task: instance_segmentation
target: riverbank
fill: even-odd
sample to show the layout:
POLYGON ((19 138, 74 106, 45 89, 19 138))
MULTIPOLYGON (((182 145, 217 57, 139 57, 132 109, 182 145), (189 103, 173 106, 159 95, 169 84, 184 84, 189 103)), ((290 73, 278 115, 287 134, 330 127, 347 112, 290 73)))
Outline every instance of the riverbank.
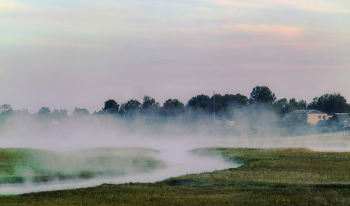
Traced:
POLYGON ((241 167, 197 174, 189 174, 154 183, 105 184, 95 187, 70 190, 43 192, 18 195, 0 196, 0 204, 5 205, 134 205, 348 205, 350 201, 350 181, 349 174, 350 152, 318 152, 307 149, 260 149, 238 148, 205 148, 193 150, 194 153, 208 155, 220 154, 228 159, 244 163, 241 167))
POLYGON ((122 176, 128 174, 145 173, 166 167, 165 162, 155 159, 155 156, 160 152, 156 150, 141 148, 103 148, 83 149, 66 152, 57 152, 45 150, 24 148, 0 148, 0 184, 35 184, 56 181, 80 179, 90 179, 95 177, 108 176, 122 176))

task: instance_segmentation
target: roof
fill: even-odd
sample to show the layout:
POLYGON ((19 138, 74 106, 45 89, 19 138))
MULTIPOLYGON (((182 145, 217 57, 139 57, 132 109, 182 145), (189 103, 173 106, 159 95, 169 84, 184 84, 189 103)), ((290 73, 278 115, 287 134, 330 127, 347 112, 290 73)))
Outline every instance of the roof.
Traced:
POLYGON ((285 114, 326 114, 326 113, 316 110, 297 110, 293 111, 285 114))
POLYGON ((341 119, 345 119, 349 118, 348 113, 335 113, 335 115, 339 117, 341 119))

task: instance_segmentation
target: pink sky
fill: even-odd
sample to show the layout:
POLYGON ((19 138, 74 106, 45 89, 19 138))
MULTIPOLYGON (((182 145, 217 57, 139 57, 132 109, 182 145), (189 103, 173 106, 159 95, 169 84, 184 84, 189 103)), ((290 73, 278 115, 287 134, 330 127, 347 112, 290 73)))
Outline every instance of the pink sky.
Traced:
POLYGON ((75 107, 86 108, 91 112, 100 110, 106 100, 111 98, 121 103, 133 98, 141 101, 144 95, 150 95, 162 104, 167 98, 176 98, 186 103, 194 95, 202 94, 212 95, 213 91, 223 94, 229 93, 233 94, 240 93, 249 96, 253 88, 258 85, 268 86, 276 95, 277 99, 286 98, 306 99, 309 103, 313 97, 328 93, 339 92, 350 101, 349 81, 350 77, 350 2, 345 0, 312 0, 308 1, 274 0, 249 0, 245 1, 231 0, 161 0, 149 1, 134 0, 114 2, 106 0, 98 1, 62 0, 51 2, 31 0, 22 1, 12 0, 0 0, 0 104, 11 104, 14 109, 28 108, 34 114, 44 105, 52 109, 66 109, 71 112, 75 107))

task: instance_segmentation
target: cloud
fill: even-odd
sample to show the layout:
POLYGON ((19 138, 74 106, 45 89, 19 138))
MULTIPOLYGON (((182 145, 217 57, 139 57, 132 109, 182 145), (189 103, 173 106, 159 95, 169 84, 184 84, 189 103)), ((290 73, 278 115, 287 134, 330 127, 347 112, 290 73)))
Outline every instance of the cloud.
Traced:
POLYGON ((7 12, 5 11, 12 12, 20 11, 31 12, 36 12, 40 10, 42 10, 38 7, 34 7, 27 4, 12 1, 4 0, 0 0, 0 11, 3 12, 7 12))
POLYGON ((254 3, 241 2, 229 0, 196 0, 199 1, 206 2, 220 5, 227 6, 243 7, 246 8, 257 8, 262 7, 262 5, 256 2, 254 3))
POLYGON ((301 9, 305 10, 312 11, 327 13, 350 13, 349 4, 344 1, 318 0, 306 0, 308 1, 300 0, 264 0, 265 2, 275 4, 294 6, 301 9), (347 5, 342 5, 342 3, 344 4, 345 3, 347 5))
POLYGON ((306 0, 308 1, 302 0, 252 0, 248 1, 228 0, 195 0, 198 1, 205 2, 218 5, 226 6, 230 6, 246 8, 268 8, 275 5, 279 6, 283 5, 292 6, 303 10, 319 12, 326 13, 350 13, 349 4, 345 1, 340 0, 336 2, 329 0, 306 0))
POLYGON ((295 37, 299 36, 303 33, 303 29, 298 27, 289 26, 275 25, 258 25, 242 24, 239 24, 235 25, 227 25, 222 27, 225 29, 230 29, 230 28, 234 30, 234 32, 240 32, 249 33, 255 35, 275 35, 287 37, 295 37))

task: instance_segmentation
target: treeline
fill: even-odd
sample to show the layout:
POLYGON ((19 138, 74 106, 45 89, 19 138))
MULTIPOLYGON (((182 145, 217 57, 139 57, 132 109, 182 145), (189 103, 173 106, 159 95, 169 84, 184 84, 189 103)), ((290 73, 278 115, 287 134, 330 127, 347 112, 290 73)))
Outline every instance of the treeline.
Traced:
MULTIPOLYGON (((215 111, 218 118, 224 117, 229 119, 233 116, 234 112, 248 108, 259 108, 270 109, 280 116, 284 116, 284 114, 295 110, 315 109, 329 114, 340 113, 350 113, 350 106, 345 98, 340 93, 328 94, 324 94, 319 97, 315 97, 311 103, 308 103, 304 100, 289 99, 284 98, 277 100, 274 93, 267 86, 255 86, 252 91, 249 98, 241 94, 215 94, 210 97, 207 95, 202 94, 193 97, 185 104, 177 99, 168 99, 162 105, 153 98, 149 96, 144 96, 143 102, 133 99, 123 103, 119 104, 115 100, 111 99, 104 102, 104 106, 100 111, 91 113, 95 115, 100 114, 109 114, 119 116, 123 118, 128 118, 137 115, 158 115, 166 117, 172 117, 186 113, 193 112, 212 117, 215 111)), ((42 107, 39 111, 33 114, 39 118, 49 116, 55 119, 60 119, 68 115, 67 109, 59 110, 55 109, 52 111, 47 107, 42 107)), ((0 116, 7 116, 14 112, 29 114, 29 111, 25 109, 14 111, 9 104, 5 104, 0 107, 0 116)), ((72 116, 90 115, 88 110, 75 107, 72 116)))
MULTIPOLYGON (((266 86, 255 86, 252 91, 249 98, 241 94, 215 94, 211 96, 201 94, 193 97, 184 103, 176 99, 168 99, 162 105, 153 98, 145 95, 142 102, 132 99, 120 104, 116 100, 110 99, 104 102, 104 107, 99 111, 95 111, 91 115, 108 115, 131 122, 136 119, 144 119, 148 123, 160 123, 172 121, 177 121, 185 124, 188 123, 200 122, 207 125, 211 123, 215 115, 216 119, 221 120, 221 126, 227 125, 227 121, 235 121, 237 125, 244 122, 252 128, 269 123, 275 123, 280 127, 289 127, 294 125, 308 124, 297 119, 293 120, 286 120, 283 118, 286 113, 296 110, 315 109, 329 114, 340 113, 350 113, 350 105, 344 97, 340 93, 324 94, 319 97, 315 97, 312 102, 308 103, 304 100, 288 99, 285 98, 277 99, 274 93, 266 86)), ((45 120, 49 119, 59 121, 68 117, 78 117, 90 115, 89 111, 86 109, 76 107, 72 115, 68 115, 67 110, 59 110, 55 109, 52 111, 47 107, 42 107, 39 111, 32 115, 38 119, 45 120)), ((9 104, 5 104, 0 107, 0 123, 4 123, 7 117, 14 113, 30 115, 28 110, 14 111, 9 104)))

